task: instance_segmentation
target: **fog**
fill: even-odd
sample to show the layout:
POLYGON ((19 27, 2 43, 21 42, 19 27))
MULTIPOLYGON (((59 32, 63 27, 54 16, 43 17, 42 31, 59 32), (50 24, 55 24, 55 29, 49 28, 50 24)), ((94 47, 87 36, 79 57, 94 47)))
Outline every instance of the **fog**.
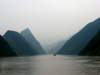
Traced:
POLYGON ((76 33, 81 29, 87 24, 90 22, 91 22, 100 17, 100 0, 0 0, 0 34, 3 35, 8 30, 12 30, 20 32, 26 28, 29 28, 35 37, 41 44, 43 47, 53 43, 62 39, 66 39, 67 37, 76 33))

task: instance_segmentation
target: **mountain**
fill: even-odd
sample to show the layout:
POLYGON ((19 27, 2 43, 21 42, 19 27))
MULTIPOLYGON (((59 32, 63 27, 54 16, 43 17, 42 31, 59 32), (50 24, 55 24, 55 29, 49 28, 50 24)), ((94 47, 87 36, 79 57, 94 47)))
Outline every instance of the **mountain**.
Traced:
POLYGON ((88 24, 81 30, 77 33, 65 43, 61 49, 56 53, 60 54, 63 54, 74 55, 79 53, 86 45, 96 34, 100 28, 100 18, 99 18, 94 21, 88 24))
POLYGON ((56 42, 45 47, 44 48, 44 49, 46 52, 47 53, 53 48, 60 42, 64 40, 60 40, 56 42))
MULTIPOLYGON (((11 39, 19 46, 22 51, 19 52, 23 52, 22 55, 37 55, 37 53, 31 46, 27 40, 26 42, 26 40, 20 33, 13 31, 8 30, 4 35, 3 37, 7 37, 11 39)), ((11 43, 12 43, 12 42, 11 41, 11 43)), ((17 46, 17 48, 18 48, 18 47, 17 46)), ((17 54, 18 54, 18 53, 17 52, 17 54)))
POLYGON ((90 55, 100 56, 100 29, 98 32, 89 42, 84 48, 85 49, 81 50, 79 54, 77 55, 88 55, 92 56, 90 55))
POLYGON ((46 53, 50 54, 53 54, 58 52, 63 45, 64 45, 66 41, 62 41, 57 44, 46 53))
POLYGON ((25 52, 21 49, 19 45, 16 45, 18 44, 11 39, 7 37, 3 37, 7 42, 14 52, 19 56, 25 55, 25 52))
POLYGON ((16 54, 11 48, 8 43, 4 40, 2 36, 0 34, 0 57, 15 56, 18 56, 16 54))
POLYGON ((70 35, 66 40, 61 40, 55 45, 54 46, 54 47, 50 49, 50 50, 46 53, 51 54, 57 53, 66 42, 67 41, 74 35, 70 35))
POLYGON ((33 49, 35 49, 35 51, 39 54, 46 54, 46 52, 45 52, 40 44, 35 38, 31 32, 27 27, 26 29, 19 33, 30 43, 30 44, 33 49))

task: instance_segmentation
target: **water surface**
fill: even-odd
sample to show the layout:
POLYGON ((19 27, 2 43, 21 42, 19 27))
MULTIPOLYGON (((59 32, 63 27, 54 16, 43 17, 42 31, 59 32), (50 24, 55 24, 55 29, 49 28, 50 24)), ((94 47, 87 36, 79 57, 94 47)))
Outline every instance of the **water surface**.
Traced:
POLYGON ((82 56, 77 56, 63 55, 59 55, 55 56, 51 55, 38 55, 36 56, 19 57, 12 57, 4 58, 0 58, 0 75, 100 75, 100 57, 96 57, 82 56))

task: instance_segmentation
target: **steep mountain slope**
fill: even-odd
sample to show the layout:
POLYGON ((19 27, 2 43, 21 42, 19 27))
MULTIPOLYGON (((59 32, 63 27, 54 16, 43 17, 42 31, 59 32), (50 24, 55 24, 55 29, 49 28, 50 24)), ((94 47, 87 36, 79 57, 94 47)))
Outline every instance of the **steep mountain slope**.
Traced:
POLYGON ((57 53, 60 49, 65 43, 67 41, 62 41, 60 42, 55 46, 46 53, 51 54, 57 53))
POLYGON ((56 42, 45 47, 44 48, 44 49, 46 52, 47 53, 53 48, 60 42, 64 40, 60 40, 56 42))
POLYGON ((55 51, 55 53, 57 53, 56 51, 59 51, 63 45, 64 41, 66 42, 67 41, 74 35, 71 35, 69 37, 68 36, 66 40, 64 40, 62 39, 50 45, 46 46, 46 47, 44 47, 44 50, 48 53, 50 52, 51 55, 51 52, 54 53, 53 51, 55 51), (58 45, 59 47, 57 47, 58 45), (57 50, 56 49, 57 49, 57 50), (56 50, 56 51, 55 50, 56 50))
POLYGON ((31 46, 27 40, 26 42, 26 40, 22 35, 17 32, 8 30, 5 34, 4 37, 7 37, 13 40, 23 51, 24 52, 23 55, 37 55, 37 53, 31 46))
POLYGON ((61 40, 52 48, 46 53, 50 54, 53 54, 58 52, 62 47, 73 35, 71 35, 65 40, 61 40))
POLYGON ((35 52, 36 50, 38 54, 46 54, 46 52, 45 52, 40 44, 35 38, 29 29, 28 28, 24 30, 20 33, 27 41, 28 41, 33 49, 35 49, 35 52))
POLYGON ((0 57, 5 56, 3 57, 10 56, 18 56, 16 54, 11 48, 8 44, 2 37, 0 34, 0 57))
POLYGON ((20 45, 16 45, 18 44, 11 39, 7 37, 3 37, 7 42, 12 49, 18 56, 25 55, 25 52, 18 46, 20 45))
POLYGON ((98 56, 96 55, 100 56, 100 29, 97 34, 92 38, 82 51, 80 51, 79 55, 94 55, 98 56))
POLYGON ((82 30, 75 34, 72 38, 67 41, 64 45, 57 53, 60 54, 70 54, 70 55, 74 54, 78 54, 86 45, 96 34, 100 28, 100 18, 99 18, 94 21, 86 25, 82 30))

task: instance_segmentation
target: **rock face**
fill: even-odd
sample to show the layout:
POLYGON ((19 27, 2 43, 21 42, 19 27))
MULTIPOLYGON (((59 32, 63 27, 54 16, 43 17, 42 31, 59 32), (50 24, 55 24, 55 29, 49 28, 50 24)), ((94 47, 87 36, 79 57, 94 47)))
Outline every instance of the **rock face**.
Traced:
POLYGON ((12 39, 14 42, 11 41, 9 39, 7 39, 10 44, 10 46, 12 47, 13 51, 15 51, 17 54, 19 54, 19 55, 37 55, 37 52, 32 48, 28 41, 19 33, 14 31, 10 31, 9 29, 4 35, 3 37, 6 37, 12 39), (16 46, 15 45, 17 45, 18 50, 16 52, 14 48, 16 48, 16 46), (13 44, 14 46, 12 46, 13 44), (19 51, 20 49, 21 51, 19 51), (14 42, 16 42, 14 43, 14 42))
POLYGON ((84 55, 93 56, 91 55, 96 56, 100 56, 100 29, 97 34, 92 38, 82 51, 80 51, 79 55, 84 55))
POLYGON ((6 57, 11 56, 9 57, 14 56, 18 56, 16 54, 11 48, 8 43, 4 40, 2 36, 0 34, 0 57, 6 57))
POLYGON ((19 33, 30 43, 30 44, 33 49, 35 49, 35 51, 39 54, 46 54, 46 52, 45 52, 40 44, 35 38, 29 29, 28 28, 19 33))
POLYGON ((100 18, 99 18, 94 21, 86 25, 82 30, 77 33, 65 43, 63 47, 56 53, 60 54, 63 54, 74 55, 79 53, 86 45, 96 34, 98 31, 99 29, 100 31, 100 18))

